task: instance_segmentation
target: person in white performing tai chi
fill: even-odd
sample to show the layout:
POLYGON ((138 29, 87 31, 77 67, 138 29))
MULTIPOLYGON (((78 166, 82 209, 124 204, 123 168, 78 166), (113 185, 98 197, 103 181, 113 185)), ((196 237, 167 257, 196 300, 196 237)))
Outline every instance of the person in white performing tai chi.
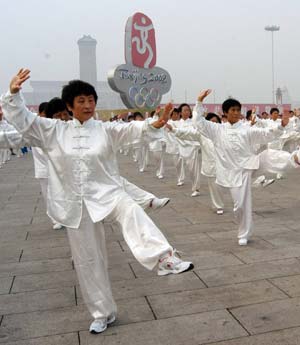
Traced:
POLYGON ((234 99, 228 99, 222 105, 222 109, 227 118, 228 122, 220 124, 205 120, 204 115, 203 101, 211 92, 211 90, 204 90, 199 95, 193 113, 193 121, 194 125, 201 134, 212 140, 215 146, 216 156, 216 183, 224 187, 229 188, 234 204, 234 213, 238 221, 238 237, 240 245, 247 245, 248 240, 252 230, 252 209, 251 186, 251 178, 255 176, 259 176, 265 173, 281 173, 291 169, 300 167, 299 160, 299 151, 295 151, 291 154, 284 151, 267 149, 259 154, 255 152, 255 144, 266 144, 275 139, 282 134, 283 127, 287 125, 289 121, 288 117, 283 117, 281 122, 276 127, 270 128, 259 128, 246 126, 240 121, 241 115, 241 106, 240 102, 234 99))
POLYGON ((27 109, 19 91, 22 85, 30 76, 30 71, 21 69, 11 82, 9 91, 0 97, 5 116, 32 146, 42 147, 48 158, 48 214, 57 222, 67 227, 72 255, 84 300, 94 320, 89 328, 91 333, 101 333, 115 320, 117 308, 112 295, 109 279, 103 220, 116 222, 120 227, 126 242, 137 260, 145 267, 150 270, 158 265, 158 275, 177 274, 194 268, 192 263, 183 261, 175 255, 175 251, 160 231, 139 205, 126 193, 119 171, 116 154, 122 145, 147 135, 155 137, 161 137, 159 128, 163 127, 172 105, 167 105, 162 117, 153 123, 145 122, 133 122, 126 124, 97 121, 93 119, 97 100, 97 95, 93 86, 80 80, 71 81, 63 88, 62 98, 73 115, 73 120, 67 122, 39 117, 27 109))

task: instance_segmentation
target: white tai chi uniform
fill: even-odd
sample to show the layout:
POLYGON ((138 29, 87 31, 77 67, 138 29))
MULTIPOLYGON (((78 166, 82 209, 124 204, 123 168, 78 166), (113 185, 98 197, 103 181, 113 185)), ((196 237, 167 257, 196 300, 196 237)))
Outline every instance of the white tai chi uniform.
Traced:
MULTIPOLYGON (((5 149, 4 146, 0 149, 0 168, 8 161, 9 161, 11 156, 11 152, 10 150, 11 146, 6 146, 6 148, 5 149)), ((0 122, 0 132, 2 133, 14 131, 14 127, 9 124, 8 124, 6 120, 2 119, 0 122)), ((18 148, 20 147, 15 147, 18 148)), ((7 141, 6 142, 7 144, 7 141)))
MULTIPOLYGON (((166 150, 166 154, 167 154, 171 155, 173 160, 174 164, 176 170, 177 182, 180 185, 184 183, 185 177, 184 162, 182 158, 179 153, 179 147, 178 140, 172 135, 170 131, 166 130, 165 129, 166 150)), ((177 127, 176 124, 179 120, 177 121, 169 120, 168 122, 173 128, 177 127)))
POLYGON ((224 204, 222 194, 222 187, 216 183, 216 155, 214 145, 212 141, 204 136, 200 134, 198 130, 194 128, 176 128, 171 132, 174 132, 175 136, 181 139, 185 140, 198 141, 201 146, 202 157, 201 174, 207 177, 208 185, 211 199, 213 207, 217 209, 224 209, 224 204))
POLYGON ((92 118, 82 124, 77 119, 67 122, 39 117, 28 110, 25 106, 20 93, 12 95, 9 92, 1 98, 3 110, 7 118, 32 146, 41 147, 47 156, 48 160, 48 192, 47 199, 48 214, 58 222, 68 228, 68 234, 73 258, 84 300, 90 312, 94 318, 107 318, 117 310, 111 292, 107 269, 107 262, 104 238, 104 230, 102 220, 106 219, 119 224, 125 240, 137 260, 148 269, 153 269, 158 262, 160 257, 173 250, 164 236, 140 206, 137 205, 124 189, 124 182, 120 176, 117 162, 116 153, 122 145, 147 135, 159 138, 161 134, 146 121, 123 124, 107 122, 103 123, 92 118))
MULTIPOLYGON (((199 142, 194 142, 183 140, 177 138, 179 150, 179 154, 180 156, 186 164, 189 171, 192 183, 192 193, 200 190, 200 144, 199 142)), ((188 119, 184 120, 182 119, 173 123, 176 128, 186 128, 188 129, 193 127, 192 119, 188 119)))
POLYGON ((232 125, 228 122, 222 124, 218 124, 205 120, 204 115, 204 109, 202 103, 197 102, 193 112, 193 118, 194 124, 200 133, 212 140, 214 144, 216 152, 216 182, 222 186, 229 188, 234 204, 234 213, 239 223, 238 236, 239 239, 248 239, 252 230, 252 211, 251 188, 251 178, 254 172, 259 176, 264 174, 264 172, 273 173, 281 173, 298 166, 293 159, 294 155, 283 151, 268 149, 259 154, 256 153, 254 148, 255 144, 266 144, 282 134, 282 127, 278 126, 275 128, 256 128, 243 125, 240 121, 232 125))

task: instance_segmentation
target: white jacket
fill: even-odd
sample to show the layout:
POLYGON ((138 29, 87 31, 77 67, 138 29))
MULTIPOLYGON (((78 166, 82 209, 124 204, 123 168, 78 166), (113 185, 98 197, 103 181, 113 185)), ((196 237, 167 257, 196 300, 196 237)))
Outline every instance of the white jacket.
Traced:
POLYGON ((259 168, 259 157, 255 152, 255 144, 264 144, 269 142, 281 135, 283 129, 280 124, 275 128, 259 128, 246 126, 240 121, 232 125, 229 122, 221 124, 214 123, 210 121, 205 120, 204 115, 204 109, 202 103, 197 102, 193 112, 193 119, 194 125, 199 131, 203 135, 211 139, 214 144, 216 152, 216 183, 225 187, 240 187, 242 184, 242 174, 245 169, 255 170, 259 168))
POLYGON ((147 121, 124 124, 113 122, 100 122, 92 118, 82 124, 77 119, 67 122, 39 117, 28 110, 25 105, 20 93, 12 95, 9 92, 1 97, 2 108, 7 119, 22 134, 25 139, 30 141, 31 145, 42 148, 48 159, 48 189, 47 212, 55 221, 69 228, 78 228, 81 222, 83 202, 85 204, 93 222, 101 221, 110 213, 126 193, 120 175, 116 156, 116 152, 125 143, 132 142, 146 134, 150 135, 156 138, 161 137, 161 131, 154 128, 147 121))

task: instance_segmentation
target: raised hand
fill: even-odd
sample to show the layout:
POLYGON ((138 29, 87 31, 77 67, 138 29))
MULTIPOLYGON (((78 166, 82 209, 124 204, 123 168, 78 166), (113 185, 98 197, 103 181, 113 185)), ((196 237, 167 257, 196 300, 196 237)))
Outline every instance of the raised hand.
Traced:
POLYGON ((170 115, 173 111, 174 107, 173 107, 172 103, 167 103, 164 108, 163 114, 160 117, 160 119, 165 121, 165 124, 169 119, 170 115))
POLYGON ((205 89, 207 90, 202 90, 199 95, 198 97, 198 101, 200 102, 204 102, 202 101, 213 91, 210 89, 205 89))
POLYGON ((22 87, 22 85, 26 80, 30 78, 30 70, 26 69, 20 69, 20 70, 17 75, 13 77, 10 83, 10 90, 11 94, 15 94, 15 93, 19 92, 22 87))
POLYGON ((159 115, 159 114, 161 110, 161 109, 160 105, 158 105, 155 110, 155 114, 158 115, 159 115))

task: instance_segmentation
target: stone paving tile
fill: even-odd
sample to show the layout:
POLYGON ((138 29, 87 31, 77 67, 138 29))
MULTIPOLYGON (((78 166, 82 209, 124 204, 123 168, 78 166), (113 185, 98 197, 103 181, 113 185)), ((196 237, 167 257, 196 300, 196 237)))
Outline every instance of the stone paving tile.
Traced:
POLYGON ((10 241, 6 242, 4 241, 0 243, 0 253, 3 248, 9 249, 7 248, 14 248, 12 249, 18 248, 25 249, 34 250, 42 248, 50 248, 61 247, 65 247, 69 245, 69 242, 67 238, 49 238, 51 239, 46 239, 42 241, 41 240, 21 241, 10 241))
POLYGON ((175 275, 159 277, 147 277, 134 279, 130 280, 118 281, 112 282, 112 286, 113 294, 116 299, 127 298, 132 298, 140 296, 147 296, 155 294, 185 290, 190 290, 195 289, 204 288, 205 286, 197 276, 192 272, 188 272, 183 275, 175 275))
POLYGON ((300 233, 294 232, 288 232, 280 234, 279 234, 275 236, 271 235, 267 236, 265 234, 264 239, 266 240, 273 245, 277 247, 283 247, 292 246, 296 244, 300 244, 300 233))
POLYGON ((18 262, 22 252, 22 250, 17 248, 2 248, 0 252, 0 263, 3 264, 9 263, 18 262))
MULTIPOLYGON (((9 242, 22 241, 26 240, 27 234, 27 233, 26 229, 21 229, 15 230, 14 228, 8 227, 2 227, 0 233, 0 241, 3 242, 9 242)), ((0 261, 1 263, 1 259, 0 261)))
POLYGON ((289 295, 289 296, 294 297, 300 296, 300 275, 295 275, 293 276, 283 277, 271 279, 268 281, 270 281, 276 286, 289 295))
POLYGON ((300 326, 300 298, 289 298, 289 299, 257 304, 231 309, 231 312, 243 325, 251 334, 255 334, 269 332, 271 331, 300 326))
POLYGON ((79 330, 87 330, 91 320, 88 311, 82 306, 75 306, 77 307, 59 308, 51 310, 33 312, 29 313, 13 314, 4 316, 0 329, 0 343, 5 343, 14 341, 62 334, 76 332, 79 330))
POLYGON ((30 291, 37 290, 58 289, 64 287, 73 286, 77 284, 77 282, 75 270, 68 270, 66 271, 45 273, 29 275, 17 275, 14 281, 12 289, 12 293, 30 291))
POLYGON ((6 342, 5 345, 79 345, 78 333, 67 333, 69 334, 65 334, 54 336, 45 337, 32 339, 15 341, 13 342, 6 342))
POLYGON ((184 227, 180 226, 169 227, 163 226, 162 225, 161 229, 165 235, 171 236, 176 234, 180 235, 184 234, 188 234, 207 233, 221 231, 221 232, 226 231, 231 231, 231 230, 236 228, 236 225, 232 222, 223 222, 225 223, 211 224, 195 224, 193 225, 191 224, 184 227))
MULTIPOLYGON (((81 305, 75 307, 63 308, 58 308, 51 310, 19 314, 13 314, 4 316, 0 329, 0 343, 18 340, 21 339, 28 339, 33 338, 73 332, 82 330, 83 331, 88 330, 90 324, 92 319, 85 306, 81 305)), ((154 317, 148 304, 144 298, 134 298, 134 299, 118 301, 118 320, 115 325, 129 324, 135 322, 139 322, 153 320, 154 317)))
POLYGON ((49 272, 54 271, 62 271, 67 270, 72 268, 72 265, 70 259, 54 259, 52 260, 34 261, 28 262, 10 263, 4 264, 0 264, 0 277, 4 277, 18 275, 32 274, 49 272))
POLYGON ((147 297, 157 318, 164 318, 187 314, 191 314, 240 306, 287 298, 286 294, 282 292, 267 281, 258 281, 256 282, 244 283, 211 288, 156 295, 147 297))
POLYGON ((233 251, 236 256, 246 263, 262 262, 266 261, 277 260, 300 257, 300 245, 290 246, 291 247, 269 249, 259 250, 250 248, 246 248, 233 251))
MULTIPOLYGON (((38 249, 31 250, 33 249, 24 249, 23 254, 22 252, 21 262, 28 261, 35 261, 52 259, 61 258, 70 258, 71 256, 70 247, 56 247, 52 248, 48 248, 38 249)), ((0 256, 1 258, 1 253, 0 256)))
POLYGON ((8 294, 13 281, 13 277, 9 277, 5 278, 0 278, 0 294, 8 294))
POLYGON ((70 306, 75 305, 75 293, 73 287, 66 287, 58 289, 53 289, 41 291, 35 291, 23 293, 19 293, 4 295, 0 295, 0 315, 29 312, 66 307, 70 306))
POLYGON ((220 340, 248 335, 245 331, 231 316, 227 311, 214 311, 212 312, 183 316, 166 319, 140 323, 118 327, 109 327, 105 334, 94 337, 87 332, 80 332, 81 345, 94 345, 98 344, 109 345, 163 345, 180 344, 197 345, 220 340))
POLYGON ((27 241, 33 240, 40 239, 40 240, 52 238, 59 238, 63 237, 67 238, 67 231, 66 233, 65 229, 57 230, 58 231, 53 230, 51 224, 49 228, 49 229, 45 231, 46 230, 36 231, 28 231, 27 241))
POLYGON ((246 282, 263 279, 272 278, 283 276, 300 274, 300 267, 298 259, 287 259, 285 260, 281 260, 266 262, 262 265, 261 263, 257 263, 245 265, 228 266, 220 268, 205 270, 194 270, 208 286, 218 286, 235 283, 246 282))
POLYGON ((300 333, 300 328, 291 328, 291 329, 266 333, 260 335, 256 335, 248 337, 244 337, 236 339, 214 343, 210 343, 210 345, 259 345, 257 344, 266 345, 299 345, 300 333))

